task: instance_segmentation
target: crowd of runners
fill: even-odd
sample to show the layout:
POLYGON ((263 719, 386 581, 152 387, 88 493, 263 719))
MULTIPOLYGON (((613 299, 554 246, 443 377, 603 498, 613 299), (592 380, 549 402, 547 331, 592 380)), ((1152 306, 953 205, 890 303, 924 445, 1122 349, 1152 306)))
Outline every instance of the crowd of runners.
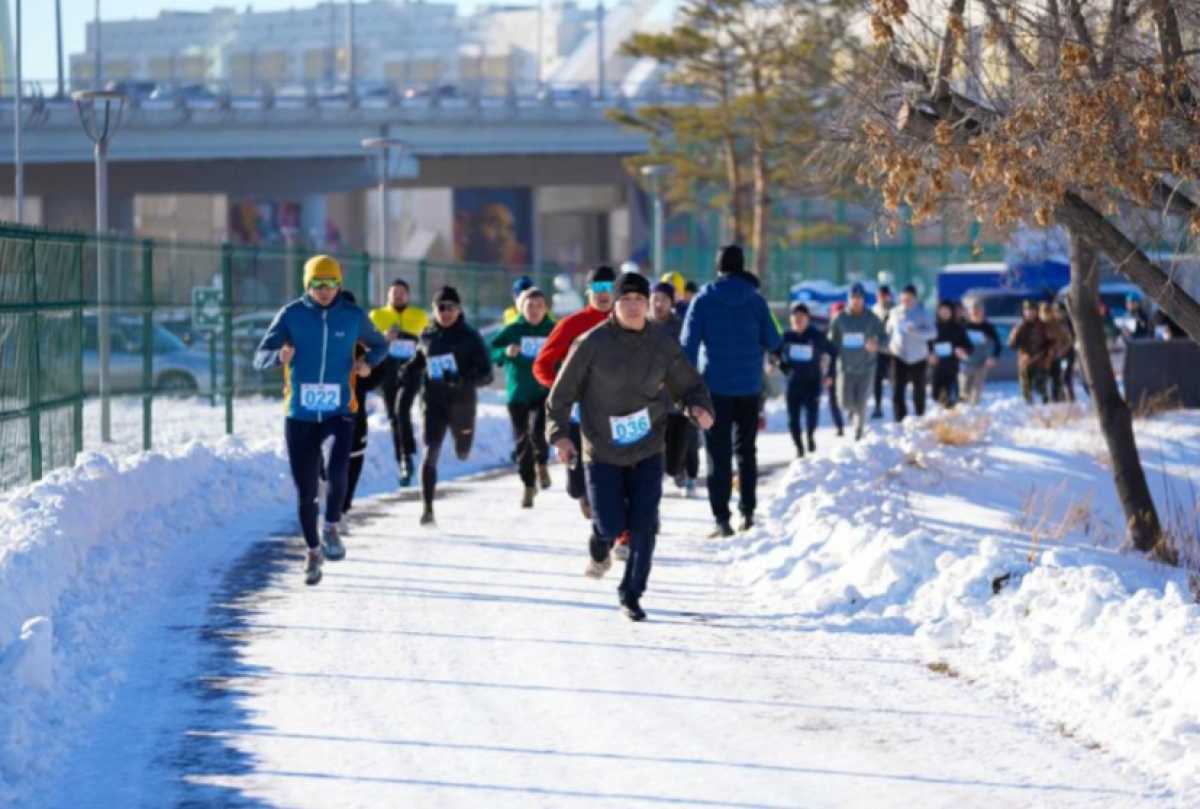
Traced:
MULTIPOLYGON (((460 460, 472 452, 479 389, 493 383, 494 369, 502 369, 523 509, 552 486, 551 447, 562 463, 565 487, 588 523, 586 575, 601 579, 617 560, 626 562, 617 595, 621 609, 632 621, 645 618, 641 603, 652 565, 665 477, 688 498, 696 494, 702 446, 706 460, 706 491, 713 518, 712 537, 731 537, 755 525, 758 432, 764 423, 768 373, 775 367, 785 376, 788 425, 799 458, 813 452, 823 393, 838 435, 862 439, 872 419, 883 419, 884 379, 890 380, 892 417, 897 421, 925 412, 927 392, 944 407, 978 402, 1004 343, 980 303, 963 312, 957 302, 941 301, 932 315, 920 303, 917 288, 906 286, 896 300, 887 286, 879 287, 873 307, 862 284, 853 284, 822 325, 804 302, 792 304, 786 329, 774 317, 739 246, 729 244, 717 254, 714 279, 699 286, 675 271, 654 282, 632 264, 596 267, 589 273, 582 307, 554 318, 569 289, 561 283, 549 294, 524 275, 515 281, 501 329, 488 341, 466 320, 457 289, 445 285, 433 295, 429 312, 413 301, 403 278, 391 283, 386 304, 367 313, 344 288, 341 266, 330 256, 315 256, 304 265, 304 294, 278 312, 261 342, 254 361, 257 368, 284 367, 285 437, 307 552, 303 576, 310 586, 321 581, 323 562, 345 556, 339 524, 352 503, 368 440, 365 397, 371 389, 381 393, 391 428, 400 487, 409 487, 419 477, 422 525, 434 526, 439 457, 447 436, 460 460), (419 396, 422 416, 420 466, 412 410, 419 396)), ((1030 303, 1006 342, 1016 352, 1024 398, 1073 399, 1074 341, 1070 323, 1061 307, 1030 303)), ((1132 305, 1126 328, 1152 328, 1132 305)))

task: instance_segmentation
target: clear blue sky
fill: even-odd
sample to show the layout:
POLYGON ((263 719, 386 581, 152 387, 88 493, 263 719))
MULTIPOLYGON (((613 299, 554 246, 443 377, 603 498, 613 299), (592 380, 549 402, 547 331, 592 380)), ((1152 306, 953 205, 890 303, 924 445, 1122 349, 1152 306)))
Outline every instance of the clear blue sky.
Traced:
MULTIPOLYGON (((56 75, 56 54, 54 0, 23 0, 23 71, 26 79, 53 79, 56 75)), ((162 10, 207 10, 217 6, 233 7, 243 11, 248 5, 257 11, 263 11, 310 7, 318 4, 312 0, 100 0, 102 19, 154 18, 162 10)), ((84 49, 86 23, 94 17, 95 0, 62 0, 64 47, 65 54, 80 52, 84 49)), ((474 0, 457 0, 460 7, 466 10, 475 6, 474 0)), ((11 14, 15 14, 16 0, 7 0, 11 14)))

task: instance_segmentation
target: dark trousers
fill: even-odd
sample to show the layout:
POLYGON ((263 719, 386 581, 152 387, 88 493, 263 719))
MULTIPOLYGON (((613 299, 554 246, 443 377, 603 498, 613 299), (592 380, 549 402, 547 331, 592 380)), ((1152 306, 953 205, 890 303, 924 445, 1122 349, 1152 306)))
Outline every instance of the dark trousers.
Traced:
POLYGON ((758 396, 714 396, 714 424, 705 434, 708 468, 707 487, 711 510, 718 522, 727 522, 731 515, 729 503, 732 492, 732 475, 733 455, 737 457, 740 497, 739 509, 744 516, 752 515, 756 507, 756 489, 757 477, 756 444, 760 400, 758 396))
MULTIPOLYGON (((1048 373, 1051 391, 1051 397, 1053 401, 1058 402, 1068 401, 1064 378, 1064 370, 1065 360, 1061 359, 1055 359, 1051 365, 1048 373)), ((1073 390, 1071 399, 1073 402, 1073 390)))
POLYGON ((1073 350, 1065 357, 1064 364, 1062 382, 1066 399, 1066 401, 1072 402, 1076 401, 1076 397, 1074 389, 1074 381, 1075 369, 1077 358, 1076 352, 1073 350))
POLYGON ((840 436, 844 428, 844 421, 842 412, 837 397, 837 385, 831 385, 828 389, 828 398, 831 417, 840 436))
POLYGON ((347 486, 342 511, 347 512, 351 510, 354 495, 360 478, 366 455, 368 427, 367 417, 361 402, 359 412, 355 414, 351 452, 349 457, 347 486))
MULTIPOLYGON (((569 496, 574 499, 587 499, 588 495, 584 463, 578 458, 568 467, 567 480, 567 491, 569 496)), ((571 439, 578 452, 582 452, 582 437, 580 425, 572 421, 569 428, 571 439)))
MULTIPOLYGON (((408 457, 415 455, 416 451, 415 437, 411 412, 419 387, 415 384, 406 386, 398 379, 390 379, 381 386, 391 429, 395 456, 397 463, 403 465, 408 457)), ((386 362, 393 361, 390 357, 386 362)), ((395 373, 388 376, 394 377, 395 373)))
POLYGON ((1031 362, 1019 370, 1020 385, 1022 394, 1027 403, 1034 404, 1034 393, 1041 397, 1043 403, 1048 403, 1050 399, 1047 387, 1048 373, 1044 366, 1031 362))
POLYGON ((320 543, 317 523, 319 514, 318 489, 323 462, 322 444, 332 436, 333 442, 327 470, 329 484, 325 508, 325 521, 331 523, 339 522, 348 484, 348 469, 355 418, 347 416, 330 416, 319 423, 289 418, 285 420, 285 436, 288 452, 289 464, 298 495, 298 514, 308 548, 317 548, 320 543))
POLYGON ((421 481, 423 501, 427 507, 431 506, 435 496, 438 460, 443 442, 448 431, 452 434, 456 456, 463 461, 469 456, 473 440, 476 412, 476 395, 473 388, 461 392, 452 398, 427 404, 425 409, 424 432, 425 453, 421 468, 421 481))
POLYGON ((536 486, 536 466, 548 463, 549 449, 546 437, 546 421, 545 406, 546 398, 543 397, 535 401, 526 403, 509 403, 508 408, 512 429, 516 460, 521 480, 526 487, 536 486))
POLYGON ((885 377, 890 379, 892 357, 881 352, 877 354, 877 367, 873 385, 874 403, 874 409, 877 413, 882 412, 883 388, 883 384, 885 377))
POLYGON ((646 589, 656 542, 664 466, 663 455, 656 454, 632 466, 622 466, 600 463, 587 463, 587 483, 598 539, 609 545, 625 530, 630 534, 629 549, 630 553, 618 591, 621 601, 639 599, 646 589))
POLYGON ((787 404, 789 429, 798 454, 804 455, 804 436, 812 437, 818 425, 821 386, 819 380, 812 383, 795 384, 789 385, 787 392, 787 404), (803 413, 805 423, 803 431, 801 427, 801 417, 803 413))
POLYGON ((906 398, 906 390, 911 384, 915 416, 921 417, 925 412, 926 394, 927 361, 923 360, 915 363, 906 363, 897 358, 893 361, 892 370, 893 402, 895 421, 900 422, 905 418, 908 412, 906 398))
POLYGON ((698 473, 698 430, 686 416, 680 413, 669 413, 666 429, 665 471, 667 475, 673 478, 682 475, 694 479, 698 473), (693 451, 695 455, 695 464, 693 465, 689 456, 693 451))
POLYGON ((958 363, 942 359, 934 366, 931 385, 933 398, 944 407, 953 408, 957 403, 958 398, 957 381, 959 367, 958 363))

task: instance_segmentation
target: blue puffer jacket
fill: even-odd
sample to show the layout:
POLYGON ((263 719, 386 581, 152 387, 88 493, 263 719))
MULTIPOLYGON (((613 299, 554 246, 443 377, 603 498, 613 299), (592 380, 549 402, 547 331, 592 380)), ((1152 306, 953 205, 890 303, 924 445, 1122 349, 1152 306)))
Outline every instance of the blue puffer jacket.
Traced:
POLYGON ((777 350, 781 342, 781 336, 765 300, 759 293, 753 278, 744 274, 731 274, 705 285, 692 301, 683 325, 681 338, 687 358, 702 372, 711 394, 726 396, 758 395, 762 390, 764 352, 777 350))
POLYGON ((360 340, 367 348, 366 361, 374 367, 388 355, 388 341, 376 329, 363 310, 339 294, 329 307, 321 307, 307 294, 287 305, 277 314, 260 343, 254 361, 254 368, 262 370, 280 365, 279 352, 286 343, 295 347, 294 358, 284 370, 285 388, 285 406, 287 417, 305 421, 320 421, 331 416, 354 414, 361 405, 354 395, 352 383, 355 346, 360 340), (317 385, 338 385, 339 393, 328 387, 318 388, 317 385))

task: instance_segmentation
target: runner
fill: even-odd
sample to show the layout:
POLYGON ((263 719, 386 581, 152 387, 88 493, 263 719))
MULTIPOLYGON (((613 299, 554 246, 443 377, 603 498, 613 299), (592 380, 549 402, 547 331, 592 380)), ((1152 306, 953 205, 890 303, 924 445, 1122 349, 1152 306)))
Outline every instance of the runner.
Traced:
POLYGON ((1033 397, 1035 392, 1041 397, 1044 403, 1049 401, 1046 375, 1047 359, 1050 349, 1050 341, 1043 324, 1039 319, 1037 304, 1031 300, 1026 300, 1023 304, 1023 321, 1013 329, 1009 336, 1009 346, 1018 352, 1018 368, 1022 395, 1028 404, 1033 404, 1033 397))
POLYGON ((515 321, 505 327, 493 338, 491 345, 493 362, 506 369, 506 400, 512 426, 516 461, 524 488, 521 504, 523 508, 532 508, 538 485, 547 490, 551 484, 548 468, 549 447, 545 436, 545 405, 548 389, 539 384, 532 374, 532 364, 555 324, 547 315, 547 302, 543 291, 533 286, 522 291, 517 303, 520 313, 515 321))
POLYGON ((424 508, 420 521, 422 525, 434 525, 433 503, 436 490, 438 461, 442 445, 448 431, 452 434, 456 456, 462 461, 468 457, 473 441, 477 404, 476 388, 490 384, 493 378, 490 358, 481 336, 465 322, 458 293, 454 287, 444 285, 434 297, 434 321, 421 335, 416 354, 405 368, 406 384, 419 384, 423 387, 424 423, 423 437, 425 449, 421 470, 421 485, 424 508))
POLYGON ((1146 339, 1154 336, 1151 327, 1150 320, 1142 309, 1140 299, 1137 295, 1131 294, 1126 297, 1126 312, 1124 317, 1120 319, 1120 330, 1126 340, 1137 339, 1146 339))
POLYGON ((1054 304, 1049 302, 1043 302, 1039 309, 1039 316, 1044 326, 1049 343, 1046 366, 1050 387, 1051 401, 1060 402, 1067 400, 1063 378, 1064 366, 1068 355, 1072 348, 1073 341, 1070 330, 1054 304))
POLYGON ((936 337, 936 329, 924 307, 918 302, 916 287, 910 284, 901 291, 900 306, 893 309, 886 324, 889 351, 893 358, 892 364, 893 374, 892 378, 894 418, 897 423, 903 421, 907 414, 906 389, 912 385, 913 410, 918 417, 924 415, 926 396, 927 361, 929 352, 929 341, 936 337))
MULTIPOLYGON (((677 488, 683 490, 688 498, 694 495, 698 469, 688 469, 688 450, 698 439, 698 432, 682 409, 674 408, 668 413, 665 440, 665 470, 668 477, 672 478, 677 488)), ((655 286, 651 296, 651 315, 655 323, 664 328, 678 343, 682 328, 682 321, 676 314, 674 308, 676 288, 672 283, 663 281, 655 286)))
POLYGON ((701 370, 713 400, 715 424, 704 433, 708 464, 708 495, 716 526, 713 536, 731 536, 732 460, 737 456, 742 531, 753 527, 756 504, 757 469, 756 442, 764 374, 764 354, 778 349, 781 338, 764 297, 758 291, 758 278, 746 271, 743 250, 735 244, 720 249, 717 262, 718 280, 705 285, 689 306, 682 333, 683 348, 691 364, 699 368, 700 349, 704 349, 706 362, 701 370))
MULTIPOLYGON (((649 282, 637 273, 624 273, 617 284, 618 299, 613 316, 578 340, 551 391, 548 404, 549 436, 565 463, 573 461, 578 451, 570 416, 573 403, 582 403, 582 450, 597 529, 593 543, 604 547, 628 530, 632 550, 618 592, 622 612, 632 621, 641 621, 647 616, 639 603, 648 582, 657 535, 662 487, 664 439, 668 411, 674 402, 681 402, 702 428, 713 425, 712 405, 702 379, 666 330, 647 325, 649 282)), ((593 553, 586 573, 596 578, 610 565, 603 547, 593 553)))
POLYGON ((867 406, 877 365, 876 355, 886 336, 883 325, 875 314, 865 307, 865 289, 859 282, 850 287, 847 308, 839 314, 830 326, 829 339, 839 359, 836 383, 839 401, 848 414, 854 429, 855 439, 860 440, 864 436, 867 406))
MULTIPOLYGON (((883 385, 885 378, 890 378, 892 373, 892 359, 886 345, 882 345, 877 356, 877 366, 873 389, 874 395, 874 408, 872 414, 872 419, 883 419, 882 407, 883 385)), ((886 326, 891 311, 895 305, 894 297, 890 286, 885 284, 878 287, 877 300, 872 310, 880 320, 886 326)))
POLYGON ((932 384, 932 397, 945 408, 952 409, 957 403, 957 393, 955 389, 960 367, 960 361, 965 360, 971 355, 972 345, 965 330, 956 318, 954 303, 943 300, 938 306, 936 316, 936 334, 933 340, 929 341, 929 361, 933 367, 932 384))
MULTIPOLYGON (((838 437, 844 437, 844 420, 841 408, 838 401, 836 384, 830 384, 827 388, 827 395, 830 412, 838 437)), ((845 301, 836 301, 830 305, 829 314, 829 325, 845 308, 845 301)), ((832 380, 836 380, 838 360, 836 353, 831 359, 828 376, 832 380)), ((828 324, 825 334, 828 338, 828 324)))
MULTIPOLYGON (((552 388, 556 376, 572 345, 577 338, 605 320, 613 305, 613 291, 616 275, 611 266, 602 265, 595 268, 589 275, 588 304, 585 308, 558 321, 533 362, 532 373, 537 382, 548 389, 552 388)), ((569 496, 579 501, 581 512, 586 519, 592 520, 592 512, 588 499, 583 464, 568 465, 568 476, 567 489, 569 496)), ((571 437, 578 447, 580 440, 578 421, 576 416, 571 437)))
POLYGON ((960 367, 960 388, 964 402, 974 405, 979 405, 988 374, 993 367, 1002 350, 1002 345, 997 331, 987 318, 985 308, 982 302, 976 301, 970 306, 969 321, 966 327, 966 334, 974 349, 960 367))
POLYGON ((416 385, 405 385, 401 368, 413 357, 419 336, 428 325, 429 317, 423 309, 409 305, 410 291, 408 283, 398 278, 392 282, 388 292, 388 305, 371 310, 370 318, 377 329, 386 335, 389 341, 389 357, 383 370, 381 388, 390 424, 396 461, 399 468, 399 486, 404 487, 411 485, 415 469, 414 462, 416 447, 411 412, 417 391, 416 385))
POLYGON ((343 559, 345 552, 337 527, 345 499, 355 414, 362 405, 351 388, 352 374, 362 374, 387 357, 388 344, 361 309, 341 296, 342 270, 335 258, 318 254, 305 263, 303 277, 305 295, 280 309, 258 346, 253 366, 259 371, 280 365, 284 368, 285 435, 290 466, 298 497, 298 514, 308 549, 305 566, 305 582, 311 586, 320 582, 323 557, 318 529, 319 506, 317 500, 319 475, 322 462, 322 443, 332 436, 333 444, 328 466, 330 484, 326 500, 324 534, 325 552, 331 560, 343 559), (360 340, 368 346, 365 360, 355 360, 355 346, 360 340))
POLYGON ((535 286, 534 280, 527 275, 521 275, 513 282, 512 289, 513 305, 505 309, 502 316, 502 323, 506 326, 516 321, 520 315, 520 298, 523 292, 535 286))
POLYGON ((787 398, 788 422, 798 458, 805 457, 805 436, 809 453, 816 451, 814 434, 818 423, 821 388, 830 386, 831 376, 822 373, 821 360, 824 354, 832 361, 836 356, 832 345, 823 333, 811 325, 809 309, 805 304, 797 302, 791 308, 791 329, 784 333, 779 353, 781 368, 788 377, 787 398), (804 432, 801 431, 801 413, 805 419, 804 432))

